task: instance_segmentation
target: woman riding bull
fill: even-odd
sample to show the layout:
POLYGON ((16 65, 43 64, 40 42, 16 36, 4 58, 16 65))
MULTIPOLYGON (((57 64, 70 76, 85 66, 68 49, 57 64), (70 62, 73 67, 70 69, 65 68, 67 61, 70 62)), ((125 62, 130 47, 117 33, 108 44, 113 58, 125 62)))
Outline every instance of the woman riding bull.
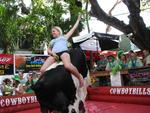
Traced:
POLYGON ((76 22, 72 28, 67 34, 63 34, 62 29, 60 27, 56 26, 53 27, 51 31, 52 33, 52 35, 54 39, 52 39, 50 43, 51 47, 49 48, 48 49, 48 54, 50 55, 47 59, 43 65, 40 70, 41 74, 43 75, 43 74, 48 67, 56 61, 57 55, 61 59, 63 63, 65 68, 71 72, 74 76, 78 78, 80 85, 81 88, 83 85, 83 78, 82 76, 77 69, 71 62, 70 60, 70 56, 68 52, 68 41, 67 41, 71 36, 74 32, 75 30, 78 26, 81 18, 80 17, 79 15, 78 18, 76 22))

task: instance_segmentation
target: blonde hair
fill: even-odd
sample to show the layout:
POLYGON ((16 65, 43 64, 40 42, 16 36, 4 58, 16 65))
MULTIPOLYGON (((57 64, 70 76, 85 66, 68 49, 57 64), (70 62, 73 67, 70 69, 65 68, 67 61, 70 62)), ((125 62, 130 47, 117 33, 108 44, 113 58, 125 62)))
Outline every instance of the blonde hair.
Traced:
POLYGON ((55 26, 51 29, 55 29, 59 31, 60 35, 64 34, 63 33, 62 30, 59 26, 55 26))

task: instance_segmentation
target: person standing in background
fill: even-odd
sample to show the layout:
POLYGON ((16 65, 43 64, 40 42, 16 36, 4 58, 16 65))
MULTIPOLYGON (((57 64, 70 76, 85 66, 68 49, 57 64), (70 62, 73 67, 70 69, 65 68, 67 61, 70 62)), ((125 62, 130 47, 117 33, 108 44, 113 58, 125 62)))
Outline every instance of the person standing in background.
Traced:
POLYGON ((20 77, 18 75, 14 75, 12 78, 13 80, 13 84, 14 90, 13 91, 13 95, 18 95, 25 94, 25 91, 23 87, 23 84, 20 83, 20 77))
POLYGON ((118 63, 116 59, 113 55, 109 55, 108 57, 107 55, 107 60, 108 60, 105 70, 108 71, 112 71, 112 70, 118 63))
POLYGON ((24 74, 23 71, 21 71, 18 73, 19 79, 20 77, 20 82, 21 84, 25 84, 27 81, 27 79, 24 74))
POLYGON ((98 71, 104 71, 106 67, 107 63, 107 58, 103 55, 99 55, 99 60, 96 61, 97 66, 96 69, 98 71))
POLYGON ((29 73, 28 80, 25 85, 25 92, 28 93, 34 93, 34 92, 31 87, 33 85, 37 82, 33 80, 33 73, 29 73))
POLYGON ((128 68, 136 68, 144 66, 143 65, 142 61, 138 58, 136 53, 132 51, 130 51, 129 54, 130 56, 128 62, 128 68))
POLYGON ((148 50, 143 50, 144 57, 143 62, 144 66, 146 66, 150 65, 150 54, 148 50))
POLYGON ((128 67, 127 58, 123 51, 121 50, 119 51, 118 52, 118 60, 119 64, 121 67, 121 69, 127 69, 128 67))
POLYGON ((11 96, 13 92, 13 89, 11 80, 8 78, 7 78, 3 80, 2 89, 3 96, 11 96))

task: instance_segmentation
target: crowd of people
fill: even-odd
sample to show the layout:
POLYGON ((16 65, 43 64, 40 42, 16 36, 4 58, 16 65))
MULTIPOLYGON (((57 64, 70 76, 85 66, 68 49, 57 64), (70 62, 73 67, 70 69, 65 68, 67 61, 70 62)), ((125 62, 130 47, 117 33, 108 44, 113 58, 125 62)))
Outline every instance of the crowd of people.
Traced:
POLYGON ((12 78, 6 78, 3 80, 1 85, 0 86, 0 90, 1 96, 5 96, 18 95, 22 94, 33 93, 33 89, 32 91, 31 87, 34 83, 35 84, 39 77, 39 75, 37 73, 33 72, 31 73, 30 71, 28 74, 22 73, 24 72, 19 72, 19 73, 15 75, 14 74, 12 78))
POLYGON ((99 71, 112 71, 114 68, 114 70, 117 69, 115 70, 119 69, 117 70, 126 69, 137 68, 139 67, 146 66, 150 65, 150 54, 148 50, 143 50, 142 53, 142 58, 139 57, 136 52, 135 52, 131 50, 127 53, 125 53, 121 50, 117 52, 117 56, 112 55, 108 55, 107 57, 103 55, 101 55, 99 56, 99 60, 96 61, 96 65, 95 69, 99 71))

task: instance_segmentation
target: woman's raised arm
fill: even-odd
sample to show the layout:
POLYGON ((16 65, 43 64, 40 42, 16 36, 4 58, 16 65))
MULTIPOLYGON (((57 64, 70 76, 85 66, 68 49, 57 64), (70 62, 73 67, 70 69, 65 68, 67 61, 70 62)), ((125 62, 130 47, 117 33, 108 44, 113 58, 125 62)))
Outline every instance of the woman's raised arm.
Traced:
POLYGON ((66 35, 65 33, 65 36, 68 40, 74 32, 78 26, 81 19, 80 15, 79 15, 77 20, 75 24, 74 25, 66 35))

